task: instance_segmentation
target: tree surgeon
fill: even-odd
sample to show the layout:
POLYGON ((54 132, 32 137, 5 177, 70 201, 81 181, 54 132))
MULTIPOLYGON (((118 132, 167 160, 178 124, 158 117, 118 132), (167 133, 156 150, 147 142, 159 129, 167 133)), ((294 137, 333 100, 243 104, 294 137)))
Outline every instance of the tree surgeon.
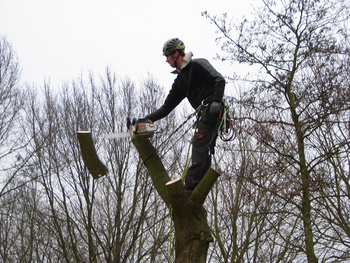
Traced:
POLYGON ((201 108, 198 112, 196 130, 192 143, 192 163, 185 176, 185 183, 184 188, 188 197, 201 180, 211 164, 211 158, 214 153, 215 142, 217 137, 217 125, 219 121, 219 116, 222 105, 222 100, 224 93, 225 85, 225 81, 222 75, 205 59, 192 59, 192 52, 185 53, 185 45, 179 38, 174 38, 165 42, 163 49, 163 54, 166 58, 166 62, 176 70, 171 73, 177 74, 171 89, 165 100, 164 104, 154 112, 144 117, 153 122, 161 119, 168 115, 184 98, 187 98, 193 108, 196 109, 201 108))

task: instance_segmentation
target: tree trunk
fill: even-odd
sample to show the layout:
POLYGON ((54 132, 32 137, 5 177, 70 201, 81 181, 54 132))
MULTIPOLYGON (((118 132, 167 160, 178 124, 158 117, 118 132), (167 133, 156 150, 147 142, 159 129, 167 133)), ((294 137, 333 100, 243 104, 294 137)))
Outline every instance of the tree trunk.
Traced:
POLYGON ((210 228, 207 222, 207 215, 203 205, 206 197, 219 176, 217 172, 210 168, 209 169, 199 184, 194 190, 189 198, 187 198, 180 178, 172 180, 171 181, 156 151, 148 139, 133 139, 133 142, 146 166, 156 189, 166 204, 172 208, 172 215, 175 227, 175 262, 188 263, 206 263, 207 254, 209 243, 213 241, 210 228))
POLYGON ((302 185, 302 203, 301 210, 304 229, 306 253, 309 263, 317 263, 318 260, 315 254, 314 247, 312 224, 311 213, 310 187, 310 177, 309 172, 307 168, 306 159, 304 149, 305 149, 303 139, 302 133, 298 128, 297 133, 298 146, 300 165, 300 170, 302 185))
POLYGON ((303 224, 304 228, 305 242, 305 246, 307 258, 309 263, 317 263, 318 260, 315 254, 314 247, 311 214, 310 185, 310 175, 308 170, 306 161, 304 139, 305 135, 302 128, 302 124, 299 120, 299 117, 296 109, 297 107, 295 102, 293 93, 291 91, 291 85, 295 71, 296 65, 296 58, 295 56, 294 69, 291 75, 289 83, 286 87, 286 93, 289 99, 290 109, 292 118, 294 125, 297 143, 299 159, 299 163, 301 179, 302 189, 302 202, 301 211, 303 224))

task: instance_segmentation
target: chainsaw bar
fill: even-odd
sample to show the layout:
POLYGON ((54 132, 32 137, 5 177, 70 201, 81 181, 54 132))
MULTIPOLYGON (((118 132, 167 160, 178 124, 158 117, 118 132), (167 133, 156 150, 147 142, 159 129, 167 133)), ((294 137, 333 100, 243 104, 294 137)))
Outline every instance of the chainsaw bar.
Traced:
POLYGON ((126 138, 131 137, 131 136, 130 132, 122 132, 118 133, 110 133, 105 135, 106 140, 107 139, 111 139, 126 138))

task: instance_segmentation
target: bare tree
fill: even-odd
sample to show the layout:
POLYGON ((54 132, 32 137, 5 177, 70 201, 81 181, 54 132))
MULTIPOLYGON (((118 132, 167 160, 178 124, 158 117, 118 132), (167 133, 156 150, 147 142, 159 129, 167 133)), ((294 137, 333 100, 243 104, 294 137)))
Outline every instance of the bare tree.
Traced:
POLYGON ((22 156, 23 152, 20 151, 25 143, 22 140, 23 136, 20 136, 19 129, 20 112, 22 108, 22 104, 21 95, 19 87, 19 83, 20 71, 18 59, 10 44, 5 37, 0 37, 0 157, 1 163, 0 170, 3 180, 1 186, 0 197, 10 190, 8 187, 11 182, 14 178, 17 172, 19 167, 23 164, 25 157, 22 156))
POLYGON ((27 142, 21 130, 23 107, 22 94, 19 83, 20 71, 18 59, 10 44, 5 37, 0 37, 0 175, 1 179, 0 194, 0 257, 3 262, 21 260, 14 251, 22 250, 21 241, 17 238, 28 224, 28 222, 33 222, 32 211, 22 203, 18 202, 18 196, 23 192, 23 187, 28 181, 23 178, 21 171, 28 159, 24 148, 27 142), (17 211, 23 209, 24 213, 22 214, 17 211))
MULTIPOLYGON (((104 134, 126 130, 126 116, 140 116, 142 111, 134 83, 127 79, 121 80, 107 69, 106 74, 97 82, 91 74, 87 81, 79 80, 64 84, 61 91, 54 92, 46 82, 41 93, 35 88, 28 89, 26 96, 26 123, 23 124, 27 138, 32 139, 26 149, 33 154, 19 174, 25 183, 25 192, 21 191, 21 206, 8 206, 3 218, 8 221, 5 216, 8 212, 15 216, 9 222, 22 228, 15 229, 3 227, 4 232, 8 233, 2 256, 5 262, 13 260, 38 261, 91 262, 160 262, 169 256, 168 246, 169 220, 167 207, 155 195, 154 188, 141 160, 137 156, 129 139, 108 140, 104 138, 104 134), (76 130, 91 130, 96 147, 109 171, 108 175, 96 181, 90 175, 81 159, 76 134, 76 130), (44 254, 38 253, 45 250, 44 254)), ((145 102, 146 105, 153 105, 157 102, 145 102)))
MULTIPOLYGON (((319 148, 320 142, 329 142, 329 138, 321 136, 322 132, 328 130, 335 136, 342 133, 340 129, 348 117, 349 109, 348 68, 349 52, 347 27, 349 6, 346 1, 276 1, 262 0, 262 7, 257 7, 254 19, 250 21, 247 19, 236 25, 229 24, 228 16, 217 17, 205 14, 217 27, 221 33, 222 49, 225 53, 219 58, 251 65, 252 73, 256 70, 257 74, 249 74, 245 79, 251 85, 242 92, 241 105, 248 109, 249 114, 241 117, 255 122, 254 136, 258 142, 263 143, 275 154, 279 156, 276 168, 282 169, 284 178, 275 184, 276 197, 285 199, 292 212, 295 208, 301 213, 297 216, 302 220, 291 220, 297 223, 294 228, 294 242, 300 238, 298 229, 303 229, 304 246, 300 246, 288 239, 286 241, 304 252, 309 262, 317 262, 319 257, 324 261, 338 256, 340 260, 347 260, 337 248, 332 249, 325 245, 328 235, 329 224, 319 225, 320 217, 317 213, 325 213, 324 207, 320 208, 318 200, 323 198, 316 185, 320 184, 330 190, 334 187, 326 181, 317 179, 320 175, 321 167, 331 159, 337 161, 341 168, 346 164, 349 139, 344 135, 340 141, 333 140, 330 147, 319 148), (324 253, 326 246, 328 253, 324 253)), ((348 210, 345 205, 348 197, 343 194, 347 185, 348 174, 344 173, 344 169, 330 169, 328 176, 328 181, 338 177, 343 183, 337 184, 337 193, 333 202, 337 199, 338 210, 332 210, 338 219, 348 215, 348 210)), ((333 239, 337 246, 349 251, 342 233, 341 238, 333 239)), ((333 199, 326 194, 328 200, 333 199)))

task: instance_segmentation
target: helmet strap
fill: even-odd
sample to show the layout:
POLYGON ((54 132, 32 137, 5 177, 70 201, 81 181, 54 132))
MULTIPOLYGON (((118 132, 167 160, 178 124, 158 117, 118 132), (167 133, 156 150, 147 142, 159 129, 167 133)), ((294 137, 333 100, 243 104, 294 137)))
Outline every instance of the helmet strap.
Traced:
POLYGON ((179 55, 175 58, 174 54, 175 52, 171 55, 171 56, 174 62, 175 68, 178 69, 177 64, 177 62, 179 55))

